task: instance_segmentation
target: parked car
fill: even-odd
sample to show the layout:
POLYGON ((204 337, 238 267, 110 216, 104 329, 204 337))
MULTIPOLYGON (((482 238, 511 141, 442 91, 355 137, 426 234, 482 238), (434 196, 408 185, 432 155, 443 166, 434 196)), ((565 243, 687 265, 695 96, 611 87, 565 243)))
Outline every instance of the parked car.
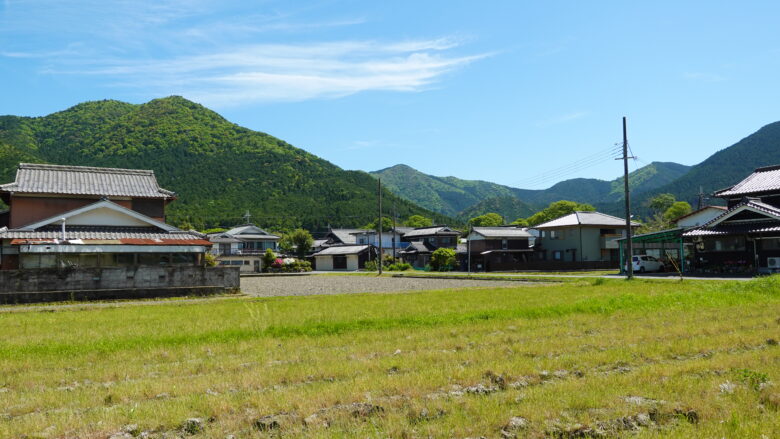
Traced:
POLYGON ((663 263, 654 257, 645 255, 638 255, 632 257, 633 265, 633 271, 641 273, 648 272, 658 272, 663 271, 665 267, 663 263))

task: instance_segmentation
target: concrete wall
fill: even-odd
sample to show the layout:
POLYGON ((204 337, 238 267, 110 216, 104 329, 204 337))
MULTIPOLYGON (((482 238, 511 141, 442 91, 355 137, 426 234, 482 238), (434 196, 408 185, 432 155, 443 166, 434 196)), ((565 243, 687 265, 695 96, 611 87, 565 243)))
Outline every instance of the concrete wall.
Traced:
POLYGON ((315 256, 316 264, 315 262, 316 270, 321 271, 333 271, 333 258, 330 256, 315 256))
POLYGON ((89 268, 67 269, 41 269, 0 271, 0 293, 32 293, 52 291, 113 290, 131 290, 135 289, 160 290, 179 288, 217 287, 226 290, 232 290, 240 287, 239 267, 225 267, 170 266, 164 267, 89 268))
POLYGON ((347 258, 347 270, 350 271, 357 271, 359 268, 359 259, 358 255, 348 255, 347 258))

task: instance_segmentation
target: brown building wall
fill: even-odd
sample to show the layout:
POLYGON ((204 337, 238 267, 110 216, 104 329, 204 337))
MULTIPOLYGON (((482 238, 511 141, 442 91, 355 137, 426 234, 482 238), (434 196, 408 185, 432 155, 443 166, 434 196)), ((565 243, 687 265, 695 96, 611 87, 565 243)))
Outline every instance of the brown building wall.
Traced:
MULTIPOLYGON (((17 228, 97 202, 98 198, 76 198, 34 197, 12 196, 10 206, 9 228, 17 228)), ((113 202, 126 208, 131 209, 160 221, 164 221, 164 200, 156 200, 110 200, 113 202)))

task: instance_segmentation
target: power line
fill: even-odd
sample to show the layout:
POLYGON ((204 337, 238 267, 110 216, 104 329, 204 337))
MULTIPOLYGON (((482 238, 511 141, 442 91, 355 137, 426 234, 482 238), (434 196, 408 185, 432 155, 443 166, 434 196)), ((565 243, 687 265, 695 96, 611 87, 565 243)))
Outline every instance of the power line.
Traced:
POLYGON ((560 167, 552 169, 528 178, 515 182, 516 185, 526 187, 533 187, 549 181, 572 175, 581 171, 614 159, 620 157, 620 147, 615 145, 560 167))

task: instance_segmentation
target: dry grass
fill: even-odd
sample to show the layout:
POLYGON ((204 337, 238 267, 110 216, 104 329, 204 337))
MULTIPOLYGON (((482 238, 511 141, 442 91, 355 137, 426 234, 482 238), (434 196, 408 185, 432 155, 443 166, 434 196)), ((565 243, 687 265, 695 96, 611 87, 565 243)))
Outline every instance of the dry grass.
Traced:
POLYGON ((187 418, 203 418, 202 431, 191 427, 192 438, 275 437, 587 437, 771 437, 780 430, 780 389, 770 382, 780 379, 780 277, 747 282, 694 282, 593 280, 533 287, 423 292, 418 293, 252 299, 239 298, 200 303, 77 309, 0 314, 0 437, 52 437, 105 438, 134 423, 133 435, 145 431, 152 437, 191 435, 180 428, 187 418), (513 427, 506 426, 512 417, 522 417, 526 424, 516 420, 513 427))

